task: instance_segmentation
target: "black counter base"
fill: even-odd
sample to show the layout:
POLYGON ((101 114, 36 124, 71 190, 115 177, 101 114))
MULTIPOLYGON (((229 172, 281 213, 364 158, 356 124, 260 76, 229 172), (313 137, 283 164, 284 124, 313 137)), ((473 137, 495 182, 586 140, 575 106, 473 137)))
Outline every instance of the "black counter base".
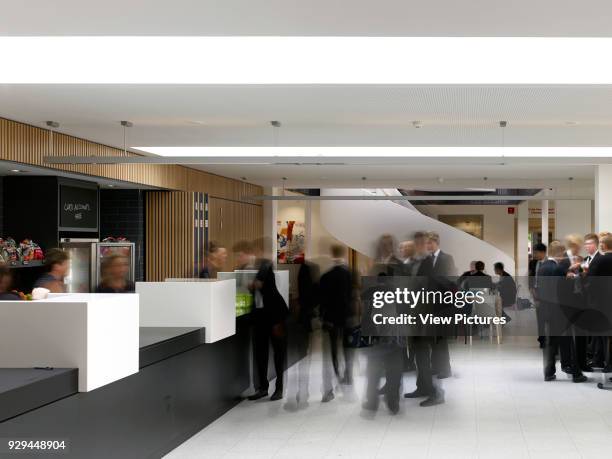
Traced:
MULTIPOLYGON (((90 392, 76 394, 0 423, 0 438, 58 438, 70 441, 70 451, 61 457, 96 459, 119 458, 160 458, 240 402, 240 395, 250 386, 251 340, 249 318, 238 318, 236 334, 217 343, 202 344, 143 367, 138 373, 90 392)), ((294 340, 290 339, 289 366, 300 356, 292 351, 294 340)), ((20 457, 38 457, 35 455, 20 454, 20 457)))
POLYGON ((77 393, 78 389, 78 369, 58 369, 2 368, 0 372, 0 422, 77 393))

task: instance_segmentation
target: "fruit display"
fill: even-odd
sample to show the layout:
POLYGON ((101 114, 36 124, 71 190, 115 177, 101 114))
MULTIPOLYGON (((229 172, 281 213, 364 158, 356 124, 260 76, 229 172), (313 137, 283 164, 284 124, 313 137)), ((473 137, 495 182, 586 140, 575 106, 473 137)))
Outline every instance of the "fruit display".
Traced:
POLYGON ((42 250, 38 244, 29 239, 25 239, 20 243, 19 248, 21 256, 21 260, 22 264, 28 264, 32 261, 41 261, 45 258, 42 250))
POLYGON ((0 238, 0 262, 13 266, 20 264, 26 265, 33 261, 42 261, 44 257, 44 253, 38 244, 29 239, 24 239, 21 243, 17 244, 13 238, 9 237, 5 238, 0 238))
POLYGON ((33 299, 32 293, 26 294, 20 291, 14 290, 11 292, 19 296, 22 301, 32 301, 33 299))

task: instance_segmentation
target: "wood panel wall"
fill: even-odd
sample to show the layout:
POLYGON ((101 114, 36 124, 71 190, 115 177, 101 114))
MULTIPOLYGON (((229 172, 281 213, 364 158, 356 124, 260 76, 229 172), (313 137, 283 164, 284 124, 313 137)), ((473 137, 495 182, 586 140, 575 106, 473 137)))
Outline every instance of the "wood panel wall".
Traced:
POLYGON ((246 240, 252 242, 263 236, 263 214, 261 206, 251 204, 216 198, 209 198, 208 214, 209 218, 208 237, 209 241, 214 241, 228 249, 228 255, 227 270, 233 270, 236 266, 236 259, 232 251, 233 246, 238 242, 242 240, 246 240))
POLYGON ((147 192, 146 197, 146 227, 145 231, 146 259, 145 263, 146 279, 150 281, 162 281, 168 277, 182 278, 195 276, 193 271, 195 254, 194 231, 194 217, 195 193, 187 192, 147 192))
MULTIPOLYGON (((49 130, 6 119, 0 117, 0 160, 4 160, 69 172, 123 181, 173 190, 205 192, 212 196, 228 199, 240 200, 251 195, 263 194, 263 189, 259 186, 233 179, 178 165, 140 164, 99 164, 65 165, 44 163, 43 156, 79 155, 84 156, 126 156, 123 150, 59 133, 54 133, 52 149, 49 142, 51 135, 49 130)), ((127 152, 127 156, 137 156, 133 153, 127 152)))

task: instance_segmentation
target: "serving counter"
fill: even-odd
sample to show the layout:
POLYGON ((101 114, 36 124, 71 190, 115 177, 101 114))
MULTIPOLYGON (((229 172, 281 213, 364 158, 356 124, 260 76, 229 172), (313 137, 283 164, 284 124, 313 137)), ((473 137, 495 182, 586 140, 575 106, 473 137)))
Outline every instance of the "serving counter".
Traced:
POLYGON ((0 301, 0 368, 27 368, 42 367, 78 369, 78 391, 83 392, 90 391, 138 372, 139 312, 138 294, 51 294, 48 299, 35 301, 0 301))
MULTIPOLYGON (((35 302, 0 302, 1 331, 9 330, 11 339, 0 335, 0 353, 6 360, 0 362, 0 367, 30 367, 24 370, 0 369, 0 378, 6 377, 4 399, 19 402, 0 410, 0 438, 59 438, 68 440, 71 449, 62 456, 71 458, 146 457, 161 457, 240 402, 252 379, 252 349, 250 314, 235 317, 235 280, 211 282, 181 282, 174 286, 172 282, 137 284, 140 295, 66 295, 35 302), (182 319, 156 326, 153 317, 162 315, 161 307, 177 313, 182 319), (77 392, 75 371, 86 385, 96 383, 98 388, 87 392, 77 392), (59 372, 31 371, 33 366, 51 366, 68 368, 59 372), (115 377, 126 361, 130 362, 129 375, 110 382, 115 377), (103 366, 96 356, 100 353, 113 360, 103 366), (140 320, 146 319, 140 328, 138 307, 130 299, 140 300, 140 320), (55 351, 42 349, 56 339, 55 351), (205 322, 215 328, 211 339, 205 322), (31 347, 27 353, 18 351, 22 346, 31 347), (36 337, 44 340, 39 344, 31 344, 36 337), (20 354, 20 361, 9 355, 20 354)), ((288 324, 289 348, 287 359, 289 367, 303 356, 299 327, 290 320, 288 324)), ((273 365, 269 365, 269 379, 274 377, 273 365)), ((23 453, 20 457, 37 457, 23 453)))
POLYGON ((140 296, 141 300, 140 311, 140 327, 197 327, 206 329, 206 343, 213 343, 234 335, 236 331, 236 280, 206 280, 197 282, 185 280, 184 281, 148 282, 136 282, 136 291, 140 296))

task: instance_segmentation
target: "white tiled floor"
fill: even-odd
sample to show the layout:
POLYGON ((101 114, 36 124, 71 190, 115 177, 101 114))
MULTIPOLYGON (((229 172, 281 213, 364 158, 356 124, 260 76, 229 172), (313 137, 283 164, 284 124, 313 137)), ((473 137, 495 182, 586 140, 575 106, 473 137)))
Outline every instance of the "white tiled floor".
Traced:
MULTIPOLYGON (((266 399, 256 402, 244 401, 166 456, 170 459, 187 458, 309 458, 338 457, 361 458, 520 458, 524 457, 539 458, 607 457, 612 447, 612 392, 596 389, 596 383, 602 380, 601 374, 591 374, 589 383, 575 384, 558 370, 558 381, 543 382, 541 353, 534 338, 510 337, 500 346, 476 339, 471 347, 459 342, 452 344, 451 352, 454 377, 443 381, 447 403, 435 407, 420 408, 417 400, 401 399, 401 413, 395 416, 389 414, 383 404, 373 418, 361 416, 360 398, 363 393, 365 360, 362 354, 356 372, 355 394, 336 393, 336 399, 326 404, 320 403, 321 365, 320 353, 315 350, 310 367, 310 404, 297 412, 285 409, 286 400, 272 403, 266 399)), ((414 389, 414 372, 404 376, 404 390, 414 389)))

